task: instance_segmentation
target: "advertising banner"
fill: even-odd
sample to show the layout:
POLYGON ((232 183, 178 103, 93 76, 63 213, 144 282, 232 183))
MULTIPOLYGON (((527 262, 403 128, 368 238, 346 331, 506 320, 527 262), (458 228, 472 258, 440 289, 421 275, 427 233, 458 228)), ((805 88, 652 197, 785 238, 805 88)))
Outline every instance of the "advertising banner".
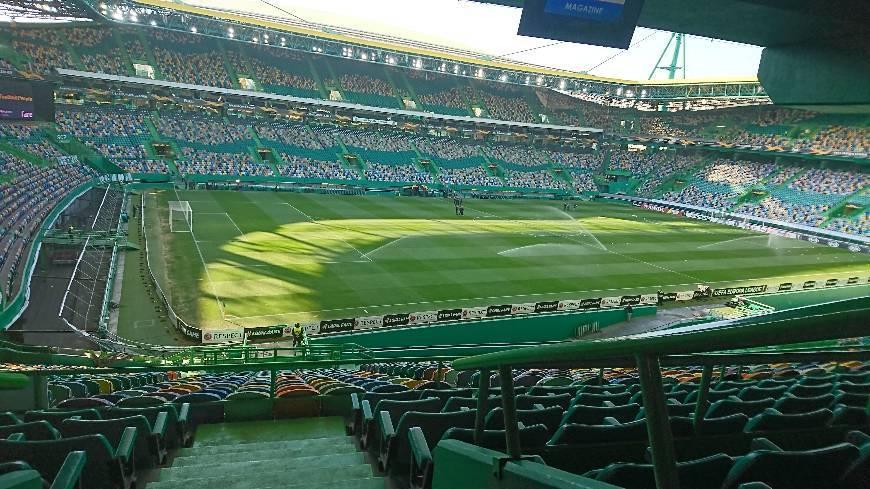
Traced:
POLYGON ((817 281, 805 281, 803 284, 803 289, 810 289, 815 288, 816 282, 817 281))
POLYGON ((509 315, 511 314, 513 305, 509 304, 504 305, 500 305, 490 306, 486 308, 486 317, 493 317, 509 315))
POLYGON ((574 300, 563 300, 559 302, 557 308, 559 310, 570 311, 579 309, 582 301, 574 300))
POLYGON ((632 296, 621 296, 619 304, 621 306, 627 306, 632 305, 632 306, 640 304, 641 300, 641 295, 634 295, 632 296))
POLYGON ((421 312, 413 313, 409 315, 409 324, 415 325, 418 324, 426 324, 438 321, 438 311, 427 311, 421 312))
POLYGON ((778 290, 779 291, 788 291, 792 290, 793 286, 793 283, 783 283, 779 285, 778 290))
POLYGON ((355 318, 355 325, 354 329, 366 329, 380 327, 384 325, 384 316, 373 316, 369 317, 355 318))
POLYGON ((543 302, 539 302, 534 305, 535 312, 549 312, 556 311, 559 305, 559 301, 547 301, 543 302))
POLYGON ((515 315, 532 313, 536 312, 536 303, 526 303, 524 304, 514 304, 511 310, 511 314, 515 315))
POLYGON ((400 314, 392 314, 383 316, 383 326, 390 326, 407 325, 409 322, 409 314, 405 313, 400 314))
POLYGON ((713 289, 712 294, 713 297, 717 297, 733 295, 740 295, 761 293, 767 291, 767 284, 763 285, 757 285, 737 287, 713 289))
POLYGON ((847 285, 851 285, 858 284, 859 280, 859 277, 851 277, 847 279, 847 285))
POLYGON ((621 305, 622 297, 606 297, 601 299, 600 300, 600 308, 606 308, 617 307, 621 305))
POLYGON ((463 315, 463 309, 452 309, 442 310, 438 311, 437 316, 437 321, 444 321, 457 320, 462 319, 463 315))
POLYGON ((272 338, 279 338, 283 336, 283 332, 286 325, 276 325, 273 326, 246 328, 244 329, 245 334, 250 340, 272 338))
POLYGON ((579 308, 582 309, 596 309, 602 307, 602 303, 603 299, 601 298, 592 298, 588 299, 584 299, 580 301, 579 308))
POLYGON ((658 303, 658 294, 641 294, 639 304, 649 305, 653 305, 658 303))
POLYGON ((677 300, 677 297, 678 293, 676 292, 660 292, 659 291, 658 296, 660 302, 672 302, 677 300))
POLYGON ((825 282, 825 286, 828 287, 837 286, 838 284, 838 279, 834 278, 830 279, 829 279, 825 282))
POLYGON ((244 337, 245 332, 244 328, 239 328, 212 330, 202 330, 202 343, 208 344, 228 342, 231 341, 242 341, 244 337))
POLYGON ((346 318, 348 319, 325 320, 320 322, 319 331, 321 333, 326 333, 350 331, 354 330, 355 318, 346 318))
POLYGON ((688 301, 694 299, 695 295, 695 291, 679 291, 681 292, 676 292, 676 300, 679 301, 688 301))
POLYGON ((203 342, 203 333, 200 329, 190 326, 186 324, 183 321, 179 320, 176 322, 176 326, 182 333, 182 334, 191 339, 198 342, 203 342))
POLYGON ((462 309, 462 319, 479 319, 487 316, 487 307, 476 307, 474 308, 466 308, 462 309))

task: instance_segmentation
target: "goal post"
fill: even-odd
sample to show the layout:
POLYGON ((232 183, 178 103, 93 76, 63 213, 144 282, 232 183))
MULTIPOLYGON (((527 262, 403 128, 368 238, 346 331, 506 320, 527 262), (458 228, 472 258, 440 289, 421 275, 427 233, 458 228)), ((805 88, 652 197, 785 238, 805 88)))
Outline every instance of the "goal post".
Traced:
POLYGON ((189 201, 169 201, 169 222, 170 232, 192 232, 193 226, 193 213, 189 201))

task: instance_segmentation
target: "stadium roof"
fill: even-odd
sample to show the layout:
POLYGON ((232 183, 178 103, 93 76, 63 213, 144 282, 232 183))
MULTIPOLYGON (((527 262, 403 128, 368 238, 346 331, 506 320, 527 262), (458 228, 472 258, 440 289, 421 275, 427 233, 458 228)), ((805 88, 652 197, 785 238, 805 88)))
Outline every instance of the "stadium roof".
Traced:
POLYGON ((76 0, 1 0, 0 5, 0 19, 38 21, 86 21, 93 20, 94 12, 76 0))

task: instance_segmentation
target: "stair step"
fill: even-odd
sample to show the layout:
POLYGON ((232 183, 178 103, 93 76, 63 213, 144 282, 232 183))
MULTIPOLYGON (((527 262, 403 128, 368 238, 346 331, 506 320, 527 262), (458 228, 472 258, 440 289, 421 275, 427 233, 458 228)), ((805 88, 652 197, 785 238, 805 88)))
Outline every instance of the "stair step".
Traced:
POLYGON ((283 449, 291 449, 309 447, 313 449, 346 445, 352 445, 352 437, 344 436, 338 437, 328 437, 278 441, 213 445, 197 443, 194 447, 180 450, 179 456, 199 455, 225 453, 236 453, 248 451, 283 449))
POLYGON ((297 446, 288 448, 235 451, 223 453, 199 454, 181 454, 174 459, 171 467, 201 465, 203 460, 207 460, 211 463, 227 463, 236 462, 241 459, 240 454, 244 454, 244 459, 253 461, 262 460, 289 459, 319 455, 326 455, 350 453, 357 453, 355 445, 342 443, 329 446, 297 446))
POLYGON ((372 487, 383 488, 382 479, 374 478, 371 467, 367 465, 352 465, 343 467, 330 467, 328 471, 321 467, 308 467, 296 469, 283 467, 278 471, 266 473, 259 471, 252 473, 238 473, 230 475, 216 475, 209 473, 207 477, 160 481, 147 484, 146 489, 214 489, 218 487, 222 489, 287 489, 309 487, 352 488, 357 487, 364 488, 372 487), (380 483, 369 486, 369 481, 375 481, 380 483))
POLYGON ((160 480, 163 481, 193 478, 206 473, 210 476, 225 476, 229 477, 239 474, 250 474, 256 476, 270 474, 281 476, 292 473, 294 466, 307 468, 329 469, 357 464, 365 464, 364 454, 360 452, 351 453, 298 457, 286 462, 274 460, 249 460, 246 454, 240 457, 241 461, 226 463, 211 461, 208 456, 200 457, 201 463, 193 465, 167 468, 160 471, 160 480))

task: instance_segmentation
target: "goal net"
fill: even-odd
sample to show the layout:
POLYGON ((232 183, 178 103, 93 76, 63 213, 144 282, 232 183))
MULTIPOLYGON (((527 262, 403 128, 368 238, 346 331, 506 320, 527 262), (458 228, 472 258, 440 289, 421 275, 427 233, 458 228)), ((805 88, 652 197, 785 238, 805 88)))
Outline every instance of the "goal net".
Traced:
POLYGON ((192 232, 193 224, 192 220, 193 216, 192 210, 189 201, 169 201, 169 220, 170 232, 192 232))

